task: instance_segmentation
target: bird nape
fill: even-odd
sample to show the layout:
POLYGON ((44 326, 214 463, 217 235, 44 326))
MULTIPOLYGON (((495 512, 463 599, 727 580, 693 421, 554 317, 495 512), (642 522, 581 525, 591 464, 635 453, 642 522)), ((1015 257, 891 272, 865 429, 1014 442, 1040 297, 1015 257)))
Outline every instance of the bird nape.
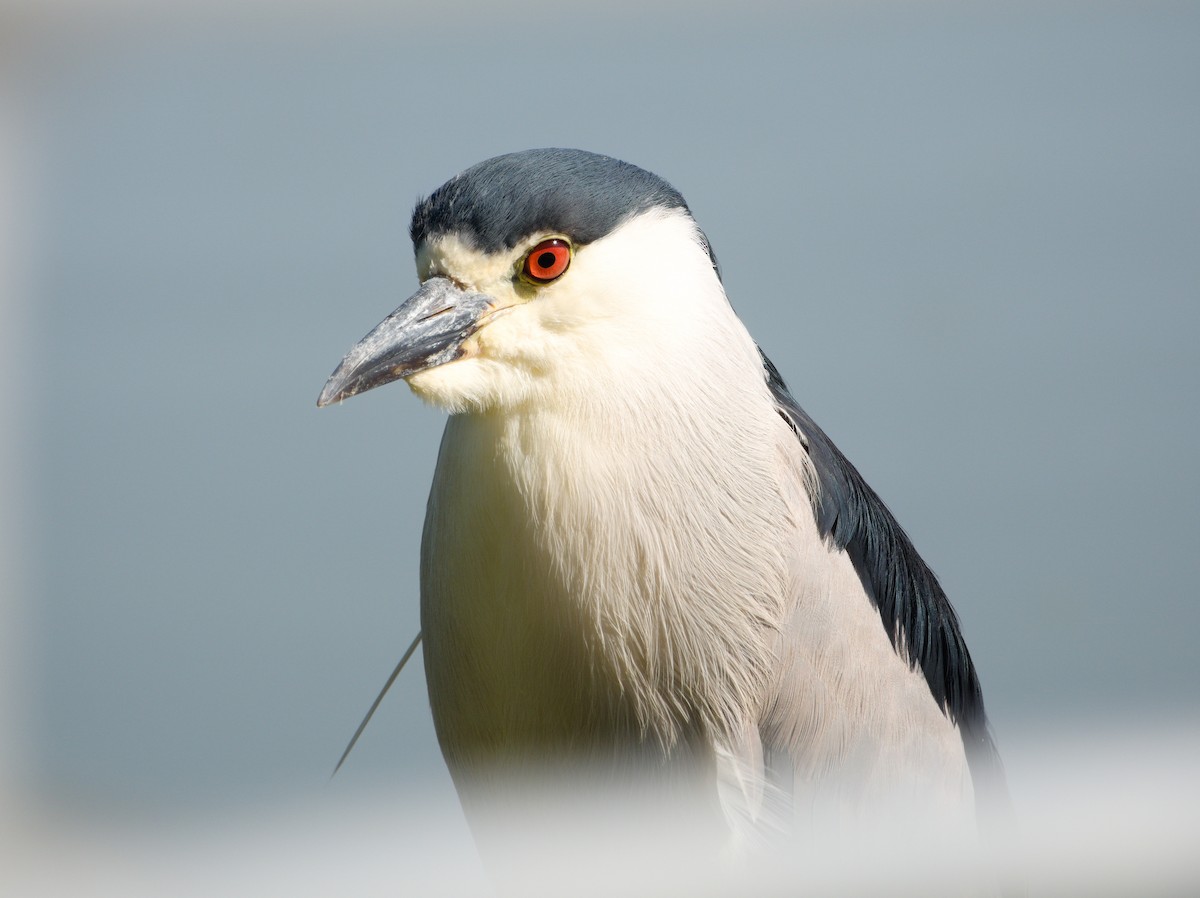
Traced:
POLYGON ((417 204, 410 226, 421 288, 350 351, 320 393, 323 406, 401 378, 423 399, 449 412, 431 489, 421 549, 421 620, 430 704, 440 746, 482 850, 503 842, 520 805, 551 834, 566 832, 583 795, 655 796, 653 808, 674 806, 699 843, 752 854, 777 843, 815 845, 837 834, 938 832, 940 838, 974 831, 976 810, 1003 803, 1003 782, 973 665, 953 610, 936 578, 877 495, 799 405, 734 313, 726 297, 712 250, 681 195, 663 179, 625 162, 578 150, 540 149, 498 156, 460 173, 417 204))

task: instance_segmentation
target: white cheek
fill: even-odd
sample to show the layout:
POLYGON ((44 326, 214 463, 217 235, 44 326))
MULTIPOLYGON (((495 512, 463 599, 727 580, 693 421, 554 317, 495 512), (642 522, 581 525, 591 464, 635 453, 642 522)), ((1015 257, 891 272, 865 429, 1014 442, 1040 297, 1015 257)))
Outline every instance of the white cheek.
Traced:
POLYGON ((422 400, 451 413, 466 411, 483 386, 481 374, 478 370, 477 360, 468 358, 422 371, 408 377, 406 381, 411 390, 422 400))
POLYGON ((473 337, 480 355, 489 359, 502 360, 512 364, 536 366, 537 360, 548 352, 547 341, 550 336, 546 331, 542 320, 544 308, 538 299, 531 303, 516 306, 481 330, 473 337))
POLYGON ((451 413, 478 412, 519 402, 527 390, 529 382, 520 372, 504 362, 475 355, 463 359, 419 372, 405 379, 411 389, 422 400, 451 413))

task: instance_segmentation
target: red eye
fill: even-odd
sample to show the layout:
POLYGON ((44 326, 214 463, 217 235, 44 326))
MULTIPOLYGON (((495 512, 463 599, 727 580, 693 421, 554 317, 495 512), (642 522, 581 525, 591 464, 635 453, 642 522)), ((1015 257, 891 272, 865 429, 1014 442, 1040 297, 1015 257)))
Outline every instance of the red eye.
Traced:
POLYGON ((551 282, 561 276, 569 267, 571 259, 570 245, 567 241, 559 238, 553 238, 541 242, 532 249, 525 258, 523 268, 525 276, 536 283, 542 284, 551 282))

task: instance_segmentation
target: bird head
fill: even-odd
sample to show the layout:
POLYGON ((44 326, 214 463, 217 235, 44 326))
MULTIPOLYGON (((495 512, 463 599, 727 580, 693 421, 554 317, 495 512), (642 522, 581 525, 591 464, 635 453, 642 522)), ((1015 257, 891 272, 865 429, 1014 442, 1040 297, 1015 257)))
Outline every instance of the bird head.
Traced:
POLYGON ((606 376, 652 377, 672 346, 683 356, 695 350, 694 326, 708 307, 727 307, 711 250, 678 191, 656 175, 619 160, 578 150, 539 149, 499 156, 466 170, 417 203, 410 226, 421 288, 348 352, 323 389, 317 405, 324 406, 401 378, 424 400, 454 412, 511 408, 549 396, 563 397, 586 383, 604 384, 606 376))

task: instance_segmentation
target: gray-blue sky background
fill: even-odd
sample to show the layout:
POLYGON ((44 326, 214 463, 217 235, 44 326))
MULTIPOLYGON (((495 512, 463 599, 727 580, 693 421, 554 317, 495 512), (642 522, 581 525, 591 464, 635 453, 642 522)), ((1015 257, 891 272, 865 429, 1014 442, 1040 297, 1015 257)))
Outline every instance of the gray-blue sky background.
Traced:
MULTIPOLYGON (((417 544, 442 418, 397 385, 318 413, 314 398, 343 353, 416 285, 406 228, 413 201, 467 165, 501 152, 541 145, 579 146, 624 158, 663 175, 682 191, 718 252, 731 301, 803 404, 884 497, 944 583, 961 616, 1003 751, 1006 732, 1051 724, 1200 718, 1198 465, 1200 358, 1200 7, 1194 4, 955 3, 774 5, 700 11, 688 5, 431 13, 312 10, 281 24, 260 13, 29 27, 6 72, 22 101, 31 254, 24 259, 27 377, 8 389, 22 418, 25 570, 26 773, 42 792, 70 804, 194 809, 318 791, 381 682, 417 628, 417 544)), ((396 686, 338 781, 351 790, 408 778, 453 796, 436 749, 418 662, 396 686)))

